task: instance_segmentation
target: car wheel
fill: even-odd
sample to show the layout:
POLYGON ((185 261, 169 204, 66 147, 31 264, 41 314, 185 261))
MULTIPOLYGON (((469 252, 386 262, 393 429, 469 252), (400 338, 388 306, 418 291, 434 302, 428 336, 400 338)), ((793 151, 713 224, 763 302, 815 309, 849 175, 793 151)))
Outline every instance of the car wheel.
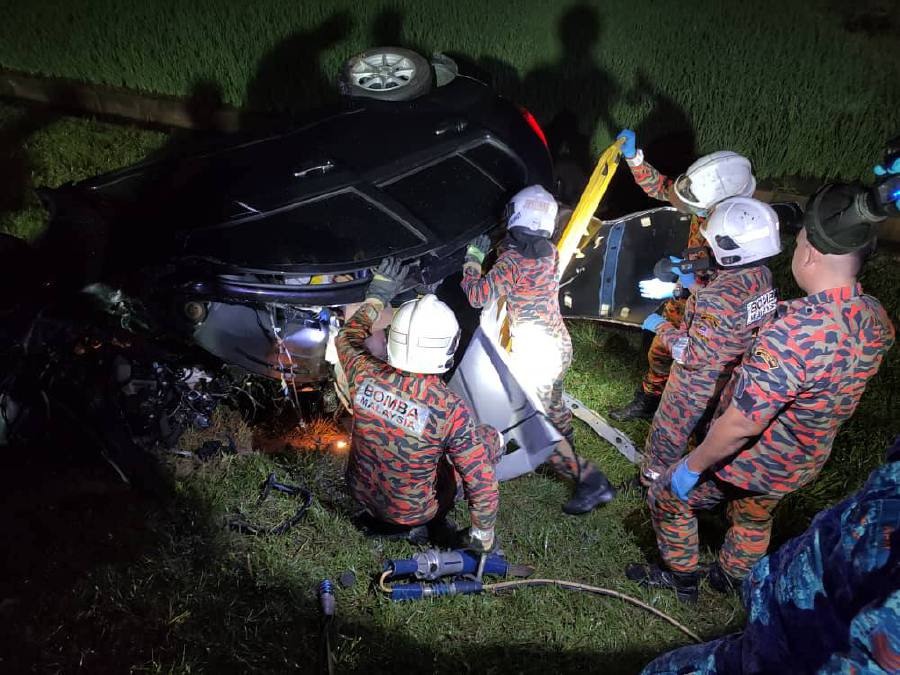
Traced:
POLYGON ((416 98, 428 92, 431 88, 433 76, 431 66, 425 58, 413 51, 396 47, 380 47, 368 50, 349 59, 345 63, 341 73, 342 92, 349 96, 370 98, 387 101, 404 101, 416 98))

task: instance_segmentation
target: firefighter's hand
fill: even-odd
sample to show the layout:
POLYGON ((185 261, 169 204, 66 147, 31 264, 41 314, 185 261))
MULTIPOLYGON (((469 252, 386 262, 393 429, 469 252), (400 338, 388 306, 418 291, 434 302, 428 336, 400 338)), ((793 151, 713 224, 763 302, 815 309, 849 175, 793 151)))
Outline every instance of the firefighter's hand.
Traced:
POLYGON ((689 493, 696 485, 699 480, 701 473, 690 470, 687 463, 687 459, 683 459, 678 465, 672 474, 671 481, 671 491, 682 501, 687 502, 689 498, 689 493))
POLYGON ((489 553, 494 549, 495 543, 495 535, 494 528, 482 529, 473 526, 469 528, 468 535, 466 539, 465 548, 479 554, 489 553))
POLYGON ((480 235, 469 242, 465 256, 465 263, 476 263, 480 266, 483 262, 490 247, 490 238, 486 235, 480 235))
POLYGON ((652 314, 648 315, 642 324, 642 328, 651 332, 656 333, 660 325, 667 321, 660 315, 652 312, 652 314))
POLYGON ((389 304, 399 291, 409 272, 408 267, 402 264, 400 260, 393 258, 385 258, 378 266, 372 270, 373 275, 366 294, 366 301, 371 301, 385 306, 389 304))
POLYGON ((627 159, 633 159, 636 154, 636 136, 635 132, 629 129, 623 129, 617 136, 616 140, 625 139, 621 149, 623 156, 627 159))
POLYGON ((645 298, 659 300, 673 297, 676 285, 675 282, 667 282, 654 278, 653 279, 641 280, 639 283, 640 296, 645 298))
POLYGON ((672 271, 678 278, 678 280, 683 289, 690 290, 696 283, 696 278, 694 272, 682 272, 679 265, 685 261, 681 258, 674 256, 669 256, 670 261, 674 264, 672 271))
MULTIPOLYGON (((890 176, 900 174, 900 158, 896 158, 890 165, 878 165, 874 168, 874 172, 878 177, 890 176)), ((894 206, 900 211, 900 197, 894 201, 894 206)), ((897 194, 893 195, 897 197, 897 194)))

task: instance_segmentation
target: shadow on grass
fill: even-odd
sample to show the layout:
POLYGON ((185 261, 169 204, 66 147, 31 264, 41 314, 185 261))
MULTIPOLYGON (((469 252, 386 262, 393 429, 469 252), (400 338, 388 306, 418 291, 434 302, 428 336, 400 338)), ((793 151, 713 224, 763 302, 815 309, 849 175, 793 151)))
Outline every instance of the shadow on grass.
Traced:
MULTIPOLYGON (((0 663, 7 672, 48 671, 126 672, 132 669, 243 672, 322 671, 322 623, 314 591, 319 580, 299 571, 288 578, 266 577, 253 567, 250 556, 222 529, 222 514, 205 497, 188 489, 171 490, 161 497, 151 497, 122 483, 105 463, 90 460, 81 447, 69 450, 34 448, 5 451, 0 462, 0 486, 5 496, 0 522, 0 615, 6 626, 0 663)), ((458 641, 420 643, 405 636, 402 628, 389 632, 363 619, 342 617, 342 591, 338 591, 338 613, 332 638, 339 669, 378 672, 414 671, 545 672, 549 662, 557 672, 600 667, 609 672, 634 673, 656 654, 640 651, 595 654, 588 649, 562 652, 515 641, 515 626, 509 626, 509 645, 461 649, 458 641)), ((471 626, 471 639, 477 640, 479 627, 471 626)), ((429 611, 430 603, 422 603, 421 611, 429 611)))

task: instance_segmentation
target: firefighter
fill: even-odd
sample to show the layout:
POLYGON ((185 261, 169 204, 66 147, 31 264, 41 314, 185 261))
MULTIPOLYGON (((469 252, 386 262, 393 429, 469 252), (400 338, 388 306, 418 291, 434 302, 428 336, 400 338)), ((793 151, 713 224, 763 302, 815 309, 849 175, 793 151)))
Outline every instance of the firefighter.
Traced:
POLYGON ((679 460, 687 448, 689 439, 706 411, 714 407, 716 398, 753 340, 758 329, 775 311, 776 299, 771 272, 763 262, 781 251, 778 216, 769 205, 751 198, 733 197, 719 203, 701 229, 701 233, 713 255, 716 264, 706 285, 697 287, 686 302, 684 316, 680 326, 671 324, 658 314, 652 314, 644 321, 644 328, 655 333, 658 340, 673 356, 674 362, 648 437, 640 479, 646 486, 679 460))
POLYGON ((447 534, 445 516, 452 507, 457 493, 457 474, 461 480, 471 519, 468 546, 481 553, 493 547, 499 496, 493 467, 502 454, 500 433, 486 425, 478 425, 467 403, 448 388, 441 377, 452 365, 459 338, 459 328, 452 310, 432 294, 404 303, 394 314, 387 337, 387 363, 370 354, 365 345, 374 321, 400 290, 408 271, 395 260, 387 259, 375 270, 364 302, 342 327, 335 341, 339 359, 347 378, 353 411, 353 424, 347 480, 352 497, 366 510, 370 526, 376 533, 421 540, 425 529, 434 539, 434 533, 447 534))
POLYGON ((887 463, 872 472, 860 491, 817 515, 805 533, 786 542, 780 549, 759 561, 743 584, 742 595, 748 618, 743 630, 703 644, 686 646, 658 657, 642 671, 642 675, 693 673, 700 675, 791 672, 804 673, 895 673, 900 671, 900 469, 900 435, 888 451, 887 463))
POLYGON ((807 296, 778 305, 776 317, 763 328, 724 392, 715 420, 702 443, 652 484, 647 498, 664 566, 631 565, 626 574, 644 585, 675 589, 681 600, 695 600, 700 577, 696 512, 726 502, 730 526, 717 560, 709 574, 711 587, 723 591, 735 586, 767 551, 775 507, 783 497, 814 481, 827 460, 838 428, 854 413, 868 380, 874 376, 894 339, 894 327, 880 302, 865 293, 856 279, 875 241, 873 224, 848 216, 853 197, 847 203, 828 210, 807 210, 792 259, 793 277, 807 296))
POLYGON ((611 501, 616 493, 604 474, 592 463, 575 454, 571 413, 563 401, 563 379, 572 359, 572 344, 558 305, 559 282, 558 253, 550 238, 554 232, 558 207, 556 200, 542 186, 534 185, 521 190, 509 203, 506 212, 507 235, 497 261, 487 274, 482 277, 482 264, 491 243, 485 235, 478 238, 468 246, 461 285, 472 307, 479 308, 493 300, 505 297, 510 326, 512 363, 517 376, 536 393, 551 422, 564 437, 548 460, 552 471, 575 482, 575 494, 562 509, 571 515, 587 513, 597 506, 611 501))
MULTIPOLYGON (((739 196, 751 197, 756 185, 749 160, 733 151, 719 151, 702 157, 692 164, 685 173, 674 180, 662 175, 644 159, 643 151, 635 146, 635 133, 625 128, 616 139, 624 139, 622 151, 637 184, 651 197, 668 202, 681 211, 692 215, 687 246, 692 258, 706 254, 700 252, 705 244, 700 229, 713 205, 727 198, 739 196)), ((671 353, 658 336, 653 339, 647 355, 649 367, 632 401, 622 408, 610 412, 610 417, 619 421, 631 419, 651 419, 659 405, 672 362, 671 353)), ((665 304, 662 315, 671 325, 679 327, 683 315, 688 288, 681 287, 665 304)), ((703 285, 707 278, 701 274, 691 281, 697 285, 703 285)))

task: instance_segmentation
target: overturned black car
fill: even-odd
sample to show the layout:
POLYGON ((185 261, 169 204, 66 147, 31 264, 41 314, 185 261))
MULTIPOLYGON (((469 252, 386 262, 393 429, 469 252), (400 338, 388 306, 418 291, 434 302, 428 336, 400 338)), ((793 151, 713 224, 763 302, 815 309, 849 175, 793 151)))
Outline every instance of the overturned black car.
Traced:
MULTIPOLYGON (((381 101, 355 86, 340 108, 288 133, 225 142, 202 153, 143 164, 40 193, 55 230, 105 232, 106 250, 89 250, 91 272, 80 284, 101 280, 141 299, 154 321, 227 362, 259 374, 307 383, 329 378, 325 350, 346 305, 362 301, 371 268, 387 255, 400 257, 415 269, 408 293, 434 288, 449 274, 460 269, 466 242, 496 226, 508 197, 529 183, 551 184, 552 168, 543 134, 528 112, 494 94, 486 84, 457 74, 440 86, 420 86, 413 71, 423 63, 408 60, 394 65, 408 76, 396 89, 375 89, 373 95, 398 99, 398 90, 415 85, 414 99, 381 101)), ((393 56, 390 51, 381 54, 387 64, 393 56)))

